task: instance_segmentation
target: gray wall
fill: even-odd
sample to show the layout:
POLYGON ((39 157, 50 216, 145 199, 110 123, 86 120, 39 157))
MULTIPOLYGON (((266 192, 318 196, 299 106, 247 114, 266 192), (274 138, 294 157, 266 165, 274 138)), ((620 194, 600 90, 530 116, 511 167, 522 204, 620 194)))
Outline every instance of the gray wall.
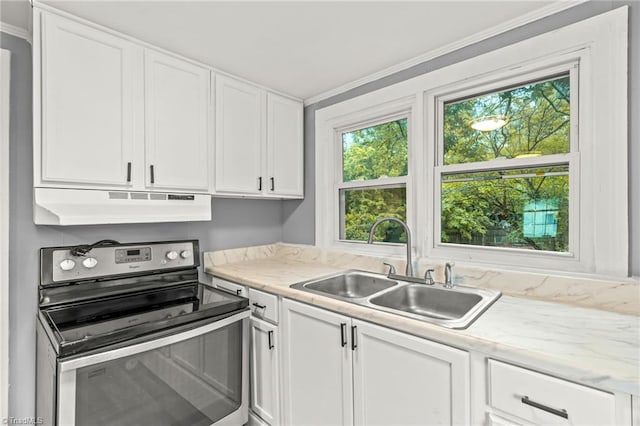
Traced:
POLYGON ((320 109, 464 60, 570 24, 625 5, 630 5, 629 32, 629 209, 630 266, 633 275, 640 276, 640 53, 640 3, 633 1, 620 2, 606 1, 591 1, 557 14, 455 51, 345 92, 305 107, 305 199, 301 201, 285 201, 284 214, 283 241, 292 243, 315 244, 315 193, 314 189, 315 173, 315 111, 320 109))
POLYGON ((213 220, 209 222, 63 227, 34 225, 32 217, 32 193, 33 187, 32 154, 31 47, 26 41, 0 32, 0 47, 12 51, 11 57, 10 200, 9 318, 10 317, 9 415, 18 418, 35 416, 35 318, 37 307, 37 288, 39 276, 39 258, 38 251, 40 247, 92 242, 107 238, 128 242, 194 238, 199 239, 203 251, 270 243, 282 240, 283 207, 281 201, 269 200, 215 199, 212 203, 213 220))

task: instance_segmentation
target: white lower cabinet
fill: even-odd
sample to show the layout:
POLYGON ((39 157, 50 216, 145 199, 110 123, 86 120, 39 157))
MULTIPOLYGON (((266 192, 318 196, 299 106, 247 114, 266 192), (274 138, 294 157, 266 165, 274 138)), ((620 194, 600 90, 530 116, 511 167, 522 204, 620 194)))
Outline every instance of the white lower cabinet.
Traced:
POLYGON ((345 316, 292 301, 284 298, 282 305, 283 354, 283 425, 349 425, 353 423, 352 351, 348 345, 348 337, 350 318, 345 316))
POLYGON ((251 321, 251 347, 250 378, 251 386, 250 409, 265 422, 273 426, 280 425, 279 388, 279 350, 278 327, 263 320, 253 317, 251 321))
POLYGON ((354 424, 359 425, 469 425, 469 357, 467 352, 431 341, 357 320, 351 320, 355 328, 356 348, 353 352, 354 412, 354 424))
POLYGON ((283 300, 283 400, 284 404, 283 423, 290 425, 411 425, 424 424, 435 425, 468 424, 470 411, 469 394, 469 353, 430 341, 289 300, 283 300))
POLYGON ((489 412, 488 417, 489 424, 494 426, 513 425, 631 425, 631 397, 602 391, 513 365, 490 359, 488 365, 489 412))

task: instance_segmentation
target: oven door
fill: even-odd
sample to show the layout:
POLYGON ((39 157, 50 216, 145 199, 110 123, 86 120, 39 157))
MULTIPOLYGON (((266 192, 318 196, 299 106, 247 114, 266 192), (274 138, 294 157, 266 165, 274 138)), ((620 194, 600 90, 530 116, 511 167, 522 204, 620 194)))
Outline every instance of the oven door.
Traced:
POLYGON ((66 361, 59 362, 58 403, 58 425, 151 425, 158 426, 199 425, 240 425, 248 421, 248 310, 193 329, 156 339, 66 361))

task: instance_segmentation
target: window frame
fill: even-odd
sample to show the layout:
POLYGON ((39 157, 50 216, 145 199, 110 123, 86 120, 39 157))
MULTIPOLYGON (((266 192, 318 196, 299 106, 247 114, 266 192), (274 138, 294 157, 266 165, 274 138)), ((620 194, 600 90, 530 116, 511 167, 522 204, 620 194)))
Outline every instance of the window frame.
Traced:
POLYGON ((322 179, 327 185, 316 185, 316 244, 322 247, 364 254, 400 256, 405 253, 406 247, 404 243, 395 243, 377 242, 371 245, 364 242, 340 239, 341 218, 340 189, 369 187, 373 188, 377 186, 405 184, 406 196, 407 223, 411 230, 416 228, 412 172, 415 166, 412 164, 415 135, 417 129, 415 125, 416 116, 415 112, 416 100, 414 96, 408 96, 386 102, 369 105, 364 108, 338 115, 322 126, 324 143, 321 148, 317 144, 316 171, 323 175, 322 179), (361 181, 343 182, 342 147, 342 135, 345 131, 361 129, 397 119, 407 117, 408 149, 408 176, 361 181), (322 225, 317 221, 323 216, 322 225))
POLYGON ((580 261, 580 240, 589 237, 580 232, 580 192, 578 188, 580 181, 580 128, 580 120, 590 119, 588 111, 584 111, 585 106, 580 102, 580 64, 587 61, 586 52, 582 49, 564 55, 554 56, 547 60, 520 67, 517 72, 509 71, 505 73, 490 74, 481 78, 452 83, 426 93, 426 110, 434 114, 431 139, 434 143, 429 144, 428 149, 434 150, 433 197, 429 201, 429 208, 433 210, 432 240, 427 243, 426 256, 460 258, 460 252, 464 250, 465 256, 472 257, 477 261, 490 261, 497 255, 508 257, 511 263, 526 266, 533 258, 537 258, 536 262, 542 262, 546 268, 553 269, 580 261), (556 166, 565 164, 569 166, 569 252, 556 252, 537 250, 450 243, 440 241, 442 224, 440 219, 442 178, 445 174, 556 166), (479 162, 444 164, 444 136, 443 132, 444 104, 452 100, 471 98, 487 93, 497 92, 523 86, 530 82, 543 81, 555 76, 569 73, 571 102, 570 117, 570 135, 569 152, 530 158, 495 159, 479 162))
MULTIPOLYGON (((625 277, 629 275, 628 156, 628 76, 628 7, 624 7, 479 55, 320 109, 315 111, 316 189, 316 245, 323 248, 395 257, 404 254, 404 244, 386 247, 382 244, 342 243, 336 240, 338 220, 334 194, 335 174, 335 129, 403 110, 410 109, 409 170, 407 185, 407 216, 417 256, 425 257, 428 265, 456 259, 461 264, 502 269, 604 277, 625 277), (572 61, 579 61, 578 118, 571 125, 577 125, 578 147, 569 154, 555 154, 566 156, 578 178, 570 180, 570 195, 580 207, 570 211, 579 217, 570 232, 580 235, 580 242, 571 244, 571 255, 518 249, 525 253, 514 253, 504 248, 481 247, 481 253, 467 245, 460 247, 440 247, 435 244, 434 234, 436 189, 437 156, 435 131, 437 120, 434 105, 435 97, 454 92, 459 95, 465 87, 469 90, 496 82, 506 88, 510 79, 520 80, 539 71, 543 74, 552 75, 549 70, 572 61)), ((520 164, 532 164, 531 159, 520 164)))
MULTIPOLYGON (((336 142, 340 147, 336 153, 339 157, 338 161, 341 166, 336 169, 337 174, 334 186, 334 192, 337 196, 338 216, 338 241, 341 243, 363 243, 360 241, 343 239, 342 236, 344 226, 343 213, 344 199, 340 190, 379 189, 405 187, 406 195, 405 207, 407 212, 407 219, 409 218, 408 195, 408 185, 410 169, 409 163, 408 166, 407 175, 395 177, 383 177, 375 179, 344 181, 344 165, 343 134, 372 127, 404 119, 407 119, 407 162, 409 162, 409 142, 411 139, 411 128, 410 109, 408 109, 380 116, 341 128, 335 129, 337 141, 336 142)), ((384 243, 391 245, 396 245, 399 243, 384 243)))

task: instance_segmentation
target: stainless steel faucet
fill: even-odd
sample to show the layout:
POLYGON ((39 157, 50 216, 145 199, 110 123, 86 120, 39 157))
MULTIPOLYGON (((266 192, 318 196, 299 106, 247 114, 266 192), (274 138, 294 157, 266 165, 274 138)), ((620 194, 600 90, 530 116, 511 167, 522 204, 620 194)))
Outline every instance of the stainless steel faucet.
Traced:
POLYGON ((452 262, 447 262, 445 265, 444 273, 445 277, 444 287, 447 288, 453 288, 452 277, 452 267, 456 264, 452 262))
POLYGON ((402 220, 392 217, 384 217, 379 219, 374 223, 370 229, 369 234, 368 243, 371 244, 373 243, 373 238, 374 232, 378 225, 385 221, 389 221, 394 222, 400 224, 404 229, 407 237, 406 248, 407 246, 406 257, 406 269, 405 273, 407 277, 413 277, 413 272, 411 256, 411 235, 410 231, 408 227, 402 220))

